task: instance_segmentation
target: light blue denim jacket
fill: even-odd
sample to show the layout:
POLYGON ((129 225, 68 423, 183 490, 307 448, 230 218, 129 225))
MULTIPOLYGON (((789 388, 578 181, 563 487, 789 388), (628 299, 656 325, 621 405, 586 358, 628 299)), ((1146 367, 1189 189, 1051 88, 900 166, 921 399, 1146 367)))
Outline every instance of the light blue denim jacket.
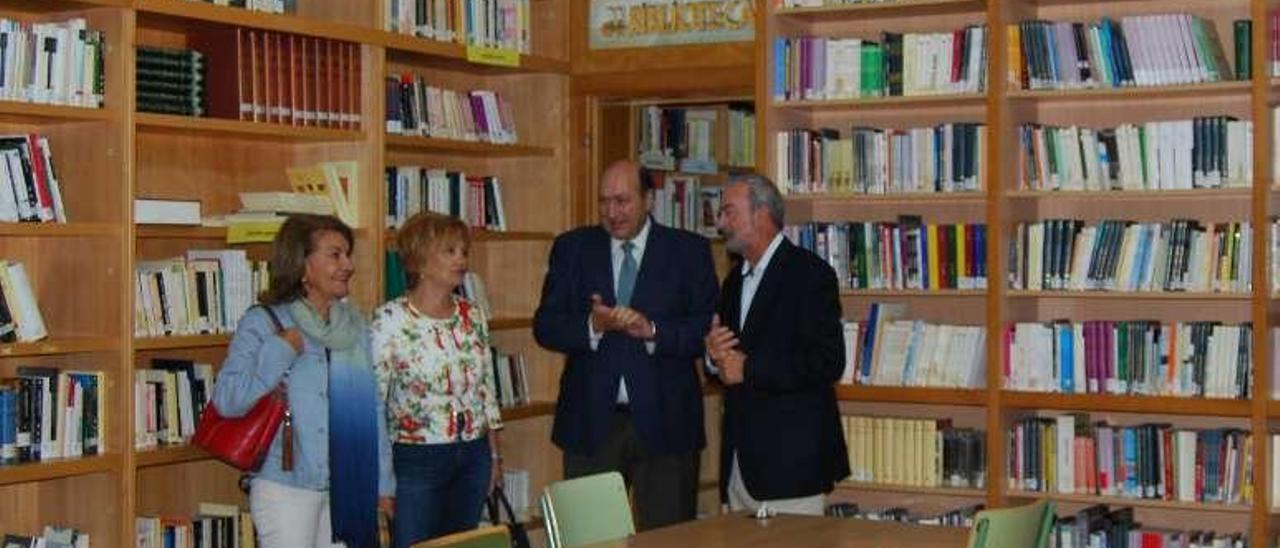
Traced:
MULTIPOLYGON (((299 488, 327 491, 330 477, 328 446, 328 366, 323 345, 303 333, 304 347, 300 355, 282 338, 276 335, 274 324, 262 308, 253 306, 240 321, 217 379, 213 399, 219 411, 226 417, 243 416, 265 394, 279 383, 285 372, 290 371, 287 383, 294 430, 293 470, 287 471, 281 469, 282 442, 278 432, 261 468, 254 476, 299 488)), ((395 487, 389 439, 386 435, 384 401, 378 397, 376 408, 379 446, 379 497, 394 497, 395 487)), ((272 307, 286 329, 295 325, 286 304, 272 307)), ((361 326, 363 335, 359 343, 368 354, 370 347, 367 327, 361 326)))

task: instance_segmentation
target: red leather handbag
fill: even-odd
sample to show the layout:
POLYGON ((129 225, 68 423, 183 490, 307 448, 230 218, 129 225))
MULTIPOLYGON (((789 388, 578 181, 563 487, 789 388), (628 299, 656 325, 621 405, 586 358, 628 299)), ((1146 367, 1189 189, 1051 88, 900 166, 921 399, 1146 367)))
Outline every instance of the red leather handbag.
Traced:
MULTIPOLYGON (((272 441, 282 422, 286 425, 284 434, 285 452, 285 469, 289 469, 292 445, 291 423, 285 383, 282 381, 277 387, 261 397, 251 409, 242 417, 231 418, 223 417, 211 400, 205 407, 192 440, 195 445, 204 449, 216 458, 241 470, 252 472, 260 468, 269 450, 272 441)), ((271 318, 278 332, 284 329, 271 307, 263 306, 271 318)))
POLYGON ((251 410, 242 417, 228 418, 222 416, 211 402, 205 407, 193 438, 193 443, 202 448, 218 459, 244 471, 255 471, 260 468, 275 435, 285 417, 288 404, 282 387, 278 387, 260 398, 251 410))

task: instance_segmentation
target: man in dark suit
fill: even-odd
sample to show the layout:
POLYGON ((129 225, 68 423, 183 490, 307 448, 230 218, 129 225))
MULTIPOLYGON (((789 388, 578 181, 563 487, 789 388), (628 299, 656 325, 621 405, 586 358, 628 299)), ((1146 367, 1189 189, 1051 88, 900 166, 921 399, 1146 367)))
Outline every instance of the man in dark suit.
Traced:
POLYGON ((731 268, 723 286, 717 313, 705 342, 710 360, 707 368, 725 384, 721 463, 721 494, 732 510, 758 510, 762 504, 779 512, 823 515, 826 493, 850 472, 834 387, 843 370, 844 352, 837 279, 832 268, 817 256, 788 242, 780 232, 784 217, 784 203, 774 184, 762 176, 751 174, 732 177, 723 194, 718 226, 729 250, 744 259, 731 268))
POLYGON ((569 478, 613 470, 621 472, 634 491, 641 530, 693 519, 696 514, 699 452, 705 445, 702 401, 695 360, 704 353, 703 340, 713 314, 717 284, 708 241, 703 236, 658 225, 650 217, 651 191, 637 164, 625 160, 608 166, 600 183, 600 226, 581 227, 558 236, 553 245, 540 303, 534 318, 534 335, 541 346, 566 355, 551 439, 563 450, 564 475, 569 478))

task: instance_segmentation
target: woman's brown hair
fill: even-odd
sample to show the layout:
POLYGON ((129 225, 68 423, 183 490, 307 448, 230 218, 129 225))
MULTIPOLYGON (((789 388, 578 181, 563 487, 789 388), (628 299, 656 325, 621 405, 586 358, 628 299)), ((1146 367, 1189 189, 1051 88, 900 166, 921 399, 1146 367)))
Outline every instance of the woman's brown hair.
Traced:
POLYGON ((433 250, 447 238, 456 238, 469 248, 469 232, 467 226, 458 218, 425 211, 414 215, 397 231, 396 240, 397 249, 400 255, 407 289, 411 290, 415 288, 420 280, 421 268, 433 250))
POLYGON ((316 242, 321 232, 332 231, 343 236, 346 240, 350 251, 354 251, 354 239, 352 229, 334 216, 305 214, 290 215, 274 238, 269 264, 270 276, 268 289, 259 295, 259 300, 262 304, 271 305, 287 303, 305 296, 305 288, 302 280, 305 274, 307 256, 314 251, 316 242))

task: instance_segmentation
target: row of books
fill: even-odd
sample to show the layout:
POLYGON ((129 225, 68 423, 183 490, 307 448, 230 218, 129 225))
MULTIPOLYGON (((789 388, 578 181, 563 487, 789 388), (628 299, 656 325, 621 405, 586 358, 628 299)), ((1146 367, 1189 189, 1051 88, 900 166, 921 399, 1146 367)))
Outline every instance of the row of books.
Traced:
POLYGON ((855 481, 922 487, 984 488, 986 474, 985 453, 985 433, 980 430, 952 427, 948 420, 918 419, 845 415, 842 420, 849 449, 850 478, 855 481))
POLYGON ((1005 389, 1076 394, 1085 393, 1246 399, 1250 397, 1252 382, 1252 324, 1227 325, 1216 322, 1179 322, 1166 325, 1156 321, 1097 321, 1075 322, 1062 320, 1049 323, 1017 323, 1006 328, 1003 341, 1007 360, 1003 365, 1005 389))
POLYGON ((986 329, 980 326, 937 324, 916 320, 899 319, 905 315, 906 307, 901 304, 872 303, 866 322, 844 322, 844 336, 847 359, 841 383, 886 386, 977 388, 985 386, 986 329))
POLYGON ((719 110, 712 108, 670 107, 651 105, 641 110, 638 131, 638 158, 641 165, 650 169, 700 174, 716 173, 719 168, 715 153, 715 132, 719 117, 719 110))
POLYGON ((864 508, 854 502, 837 502, 829 504, 825 510, 825 516, 832 517, 862 519, 873 521, 890 521, 938 526, 968 528, 972 527, 975 515, 986 507, 982 504, 975 504, 935 513, 917 513, 906 507, 864 508))
POLYGON ((47 329, 25 266, 22 262, 0 259, 0 343, 29 342, 41 340, 48 336, 47 329))
POLYGON ((497 396, 500 407, 505 408, 529 404, 531 400, 528 383, 527 362, 524 354, 507 354, 494 347, 490 347, 491 357, 495 375, 494 377, 497 389, 497 396))
POLYGON ((1253 440, 1248 431, 1228 429, 1195 430, 1175 428, 1167 424, 1111 425, 1105 422, 1092 422, 1087 414, 1076 413, 1051 417, 1033 417, 1022 419, 1008 429, 1008 486, 1026 491, 1094 495, 1187 502, 1246 504, 1252 500, 1253 440))
POLYGON ((1273 77, 1280 76, 1280 34, 1275 33, 1275 29, 1280 29, 1280 9, 1269 9, 1267 16, 1271 24, 1265 28, 1272 29, 1267 40, 1269 56, 1268 57, 1269 69, 1268 73, 1273 77))
POLYGON ((778 101, 817 100, 843 100, 883 96, 914 96, 948 94, 981 93, 986 87, 987 30, 984 25, 969 25, 950 32, 920 33, 881 33, 879 42, 857 38, 806 36, 776 38, 772 46, 773 54, 772 95, 778 101))
POLYGON ((1138 124, 1125 124, 1113 128, 1061 127, 1026 124, 1019 127, 1018 186, 1019 190, 1066 190, 1070 191, 1131 190, 1175 190, 1229 187, 1247 188, 1252 184, 1253 170, 1252 122, 1224 116, 1213 116, 1185 120, 1155 121, 1138 124))
POLYGON ((0 222, 67 222, 66 213, 48 139, 44 136, 35 134, 0 136, 0 222))
POLYGON ((223 333, 233 332, 239 319, 256 300, 256 296, 267 287, 269 273, 266 261, 250 261, 244 249, 225 249, 221 250, 188 250, 184 256, 158 260, 138 261, 135 267, 136 291, 134 336, 145 337, 223 333))
POLYGON ((3 541, 0 545, 6 548, 90 548, 90 534, 72 527, 45 525, 42 530, 41 534, 31 536, 9 533, 3 535, 3 541))
POLYGON ((487 90, 460 91, 429 85, 425 76, 404 73, 398 76, 388 76, 385 81, 386 111, 386 130, 389 134, 418 136, 513 145, 519 140, 510 103, 493 91, 487 90))
POLYGON ((106 46, 105 33, 88 28, 87 20, 78 16, 63 21, 33 22, 16 20, 0 17, 0 100, 99 108, 103 105, 105 87, 104 56, 106 46))
MULTIPOLYGON (((1187 13, 1124 15, 1117 20, 1106 16, 1095 22, 1055 22, 1040 20, 1028 20, 1008 26, 1010 82, 1016 87, 1023 89, 1067 89, 1188 84, 1233 80, 1235 76, 1212 21, 1187 13)), ((1248 51, 1248 27, 1237 20, 1236 28, 1244 27, 1243 51, 1248 51)))
POLYGON ((53 367, 19 366, 14 377, 0 379, 0 464, 14 464, 101 454, 105 453, 107 422, 104 373, 99 371, 64 371, 53 367))
POLYGON ((245 28, 206 28, 189 34, 189 45, 202 54, 206 71, 206 80, 218 85, 207 86, 205 98, 208 115, 212 117, 299 126, 355 129, 361 126, 361 63, 359 45, 342 41, 245 28))
POLYGON ((925 224, 920 216, 904 215, 895 222, 814 223, 787 226, 784 231, 794 244, 810 250, 830 263, 842 284, 850 289, 882 289, 891 290, 914 289, 983 289, 987 286, 986 257, 986 224, 925 224))
POLYGON ((459 43, 467 45, 518 51, 526 54, 531 52, 531 24, 533 13, 529 0, 389 0, 386 4, 387 31, 412 35, 434 40, 459 43))
POLYGON ((716 219, 722 200, 723 187, 712 184, 704 184, 700 176, 678 173, 652 172, 651 176, 654 186, 651 214, 658 223, 669 227, 697 232, 705 236, 712 237, 717 234, 716 219))
POLYGON ((1136 547, 1149 548, 1246 548, 1248 544, 1246 536, 1239 533, 1221 533, 1203 530, 1178 531, 1165 528, 1148 527, 1136 521, 1132 507, 1112 509, 1106 505, 1090 505, 1071 515, 1057 516, 1050 531, 1049 546, 1053 548, 1136 547))
POLYGON ((468 176, 465 172, 415 166, 388 166, 385 171, 387 197, 386 227, 397 228, 418 212, 429 211, 457 217, 472 227, 496 231, 507 231, 507 224, 500 180, 495 176, 468 176))
POLYGON ((204 56, 198 50, 181 48, 168 48, 140 45, 136 47, 136 105, 138 111, 166 114, 201 117, 206 114, 206 89, 204 56))
POLYGON ((251 513, 232 504, 201 502, 195 516, 140 516, 135 519, 136 548, 253 548, 257 545, 251 513))
POLYGON ((775 142, 778 160, 775 180, 783 193, 828 193, 881 194, 978 191, 984 187, 982 177, 987 133, 985 125, 970 123, 947 123, 932 127, 893 129, 853 127, 844 135, 837 129, 797 129, 775 133, 775 142))
POLYGON ((750 168, 755 166, 756 119, 752 103, 731 103, 728 107, 728 160, 729 166, 734 167, 750 168))
POLYGON ((257 11, 280 14, 287 13, 295 13, 297 0, 187 0, 189 1, 207 3, 216 5, 233 7, 246 9, 252 11, 257 11))
POLYGON ((152 358, 149 369, 134 369, 134 446, 138 449, 149 449, 161 445, 185 444, 191 439, 207 402, 212 397, 215 377, 212 365, 183 359, 163 358, 152 358))
POLYGON ((1050 219, 1031 223, 1019 223, 1010 242, 1009 280, 1011 290, 1121 291, 1249 292, 1251 287, 1251 232, 1248 223, 1215 223, 1204 225, 1195 220, 1179 219, 1162 223, 1139 223, 1122 220, 1105 220, 1086 226, 1083 220, 1050 219))

